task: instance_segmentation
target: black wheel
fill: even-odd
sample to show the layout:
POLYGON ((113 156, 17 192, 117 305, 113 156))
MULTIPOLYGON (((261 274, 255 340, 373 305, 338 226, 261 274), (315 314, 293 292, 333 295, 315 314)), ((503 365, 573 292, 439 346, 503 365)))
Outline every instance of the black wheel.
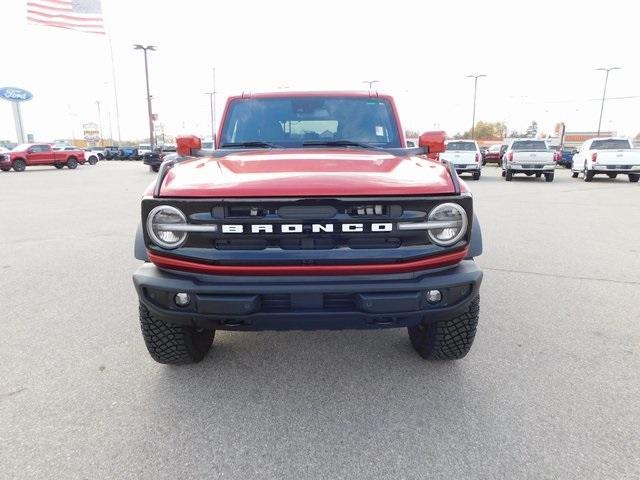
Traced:
POLYGON ((156 173, 159 172, 160 165, 151 165, 150 167, 151 171, 156 172, 156 173))
POLYGON ((96 155, 98 155, 98 159, 101 161, 105 159, 105 156, 103 154, 99 153, 96 155))
POLYGON ((587 165, 585 162, 583 171, 583 175, 582 179, 586 182, 591 182, 589 181, 593 180, 593 170, 589 170, 587 169, 587 165))
POLYGON ((612 179, 615 179, 617 177, 617 173, 608 173, 607 176, 612 179))
POLYGON ((26 166, 26 162, 24 160, 20 159, 15 159, 12 164, 12 168, 17 172, 21 172, 25 170, 26 166))
POLYGON ((422 358, 433 360, 453 360, 462 358, 470 351, 475 335, 479 317, 480 304, 479 295, 470 302, 467 311, 456 317, 450 319, 432 323, 423 324, 408 328, 409 336, 413 347, 422 358))
POLYGON ((11 169, 11 167, 0 167, 0 170, 6 172, 10 171, 11 169))
POLYGON ((186 364, 200 362, 210 350, 216 330, 198 329, 194 327, 170 325, 156 319, 144 305, 139 304, 139 315, 141 328, 146 347, 152 358, 159 363, 168 364, 186 364))
POLYGON ((481 176, 481 172, 479 171, 473 173, 473 180, 479 180, 481 176))
POLYGON ((579 174, 579 172, 572 172, 572 178, 578 178, 579 174))
POLYGON ((542 174, 541 173, 537 173, 535 174, 536 178, 540 178, 542 174))
POLYGON ((98 162, 98 158, 97 157, 92 155, 92 156, 89 157, 87 161, 88 161, 89 164, 93 166, 94 165, 98 162))
POLYGON ((545 181, 548 182, 553 182, 555 173, 553 172, 549 173, 545 173, 545 181))
POLYGON ((630 174, 628 175, 630 183, 636 183, 638 182, 640 178, 640 174, 630 174))
POLYGON ((70 169, 74 169, 77 167, 78 163, 77 159, 74 157, 70 157, 67 161, 66 166, 70 169))
POLYGON ((504 170, 502 170, 501 175, 503 177, 507 176, 506 175, 506 171, 504 170))
POLYGON ((509 170, 505 172, 505 180, 510 182, 511 181, 512 181, 513 176, 513 172, 509 170))
POLYGON ((486 160, 482 160, 482 166, 485 166, 487 162, 486 160))
POLYGON ((65 165, 59 162, 55 162, 57 163, 54 163, 54 167, 57 169, 62 169, 64 166, 65 165))

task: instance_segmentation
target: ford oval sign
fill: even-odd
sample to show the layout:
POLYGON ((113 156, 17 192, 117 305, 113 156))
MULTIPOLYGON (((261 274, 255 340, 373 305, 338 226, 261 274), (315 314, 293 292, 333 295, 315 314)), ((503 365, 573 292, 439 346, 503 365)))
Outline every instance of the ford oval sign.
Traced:
POLYGON ((31 100, 33 97, 32 93, 23 89, 18 88, 14 87, 2 87, 0 90, 0 98, 8 101, 15 102, 19 102, 31 100))

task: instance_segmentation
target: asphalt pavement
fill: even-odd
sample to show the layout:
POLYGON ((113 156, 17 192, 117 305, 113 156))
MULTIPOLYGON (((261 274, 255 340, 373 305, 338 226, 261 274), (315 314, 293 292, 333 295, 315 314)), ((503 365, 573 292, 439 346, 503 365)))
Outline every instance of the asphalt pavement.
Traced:
POLYGON ((554 183, 521 177, 505 183, 494 166, 487 166, 480 182, 469 181, 483 230, 485 253, 477 260, 484 269, 479 330, 471 353, 460 362, 425 362, 413 352, 405 330, 315 332, 217 333, 212 351, 201 364, 174 368, 154 363, 145 350, 137 320, 137 300, 130 276, 139 263, 132 256, 142 190, 155 178, 140 162, 105 162, 76 169, 33 168, 21 173, 0 173, 0 477, 4 479, 193 478, 256 479, 498 479, 640 479, 640 184, 598 177, 589 185, 558 169, 554 183))

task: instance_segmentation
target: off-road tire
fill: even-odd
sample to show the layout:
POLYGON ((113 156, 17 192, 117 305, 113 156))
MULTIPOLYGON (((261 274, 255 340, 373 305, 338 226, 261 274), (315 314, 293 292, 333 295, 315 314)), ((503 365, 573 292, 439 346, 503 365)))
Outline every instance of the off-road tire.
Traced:
POLYGON ((548 182, 553 182, 555 174, 556 173, 552 172, 550 173, 545 173, 545 181, 548 182))
POLYGON ((53 166, 57 169, 62 169, 64 166, 64 164, 59 162, 55 162, 53 166))
POLYGON ((633 183, 637 183, 640 179, 640 174, 629 174, 628 177, 630 182, 633 183))
POLYGON ((215 334, 215 330, 198 329, 194 327, 171 325, 155 318, 144 305, 139 304, 139 316, 141 328, 146 347, 152 358, 159 363, 166 364, 185 364, 196 363, 202 360, 210 350, 215 334))
POLYGON ((504 170, 501 171, 501 176, 504 177, 506 176, 506 171, 504 170))
POLYGON ((77 168, 78 164, 78 162, 76 158, 75 157, 71 157, 67 159, 66 165, 69 169, 73 169, 77 168))
POLYGON ((21 172, 25 170, 26 166, 26 162, 22 159, 17 159, 12 162, 12 168, 17 172, 21 172))
POLYGON ((508 170, 505 174, 505 180, 509 182, 512 181, 513 176, 513 172, 512 172, 508 170))
POLYGON ((594 176, 594 172, 592 170, 588 170, 586 164, 586 162, 583 171, 583 180, 586 182, 590 182, 592 181, 594 176))
POLYGON ((573 177, 571 178, 578 178, 579 174, 579 172, 572 172, 571 176, 573 177))
POLYGON ((430 360, 453 360, 462 358, 470 351, 476 332, 479 317, 480 303, 479 296, 476 296, 469 305, 467 311, 454 318, 433 323, 422 324, 408 328, 409 337, 413 347, 422 358, 430 360))
POLYGON ((89 157, 87 161, 88 161, 89 164, 93 166, 94 165, 98 162, 98 158, 97 157, 92 155, 92 156, 89 157))

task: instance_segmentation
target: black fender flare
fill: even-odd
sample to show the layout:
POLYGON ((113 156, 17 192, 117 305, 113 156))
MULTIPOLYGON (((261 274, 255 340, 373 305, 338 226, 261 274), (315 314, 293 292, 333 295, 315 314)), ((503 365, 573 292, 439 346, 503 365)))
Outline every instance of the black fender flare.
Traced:
POLYGON ((477 216, 473 214, 471 237, 469 246, 469 250, 467 256, 468 259, 473 258, 482 254, 483 250, 483 245, 481 228, 477 216))
POLYGON ((145 243, 144 238, 142 223, 140 222, 136 231, 134 247, 134 257, 138 260, 144 261, 145 262, 149 262, 149 260, 145 243))

